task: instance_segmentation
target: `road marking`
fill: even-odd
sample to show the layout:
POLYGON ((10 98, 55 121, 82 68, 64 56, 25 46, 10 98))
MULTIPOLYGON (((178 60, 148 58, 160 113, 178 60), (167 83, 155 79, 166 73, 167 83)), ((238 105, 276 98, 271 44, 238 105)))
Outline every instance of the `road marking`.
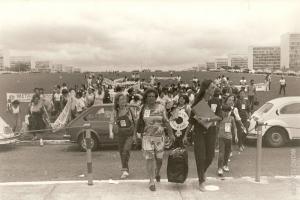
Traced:
MULTIPOLYGON (((31 185, 43 185, 64 184, 70 184, 83 183, 87 183, 87 180, 71 180, 69 181, 42 181, 22 182, 0 182, 0 186, 12 186, 31 185)), ((110 179, 108 180, 94 180, 95 183, 107 183, 112 184, 112 183, 116 184, 123 183, 148 183, 150 179, 138 179, 136 180, 132 179, 126 180, 114 180, 110 179)), ((300 179, 300 175, 295 175, 297 176, 262 176, 261 178, 261 182, 266 183, 268 182, 265 182, 269 179, 300 179)), ((238 178, 230 177, 224 177, 226 181, 227 180, 247 180, 251 182, 255 182, 253 177, 245 176, 243 177, 236 177, 238 178)), ((222 181, 217 177, 207 177, 207 180, 222 181)), ((198 178, 189 178, 185 181, 187 182, 191 182, 198 181, 198 178)), ((169 181, 166 179, 161 179, 161 182, 166 183, 169 181)))

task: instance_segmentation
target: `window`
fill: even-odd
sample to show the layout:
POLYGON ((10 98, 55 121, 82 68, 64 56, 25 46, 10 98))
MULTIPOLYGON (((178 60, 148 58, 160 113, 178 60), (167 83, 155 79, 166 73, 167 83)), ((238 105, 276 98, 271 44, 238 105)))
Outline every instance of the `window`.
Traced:
POLYGON ((273 107, 273 104, 271 103, 267 103, 265 104, 255 112, 257 112, 257 114, 261 114, 266 113, 273 107))
POLYGON ((86 121, 109 121, 112 113, 112 110, 108 108, 96 108, 94 109, 86 115, 83 119, 86 121))
POLYGON ((294 103, 287 105, 282 108, 281 107, 280 113, 283 114, 300 114, 300 103, 294 103))

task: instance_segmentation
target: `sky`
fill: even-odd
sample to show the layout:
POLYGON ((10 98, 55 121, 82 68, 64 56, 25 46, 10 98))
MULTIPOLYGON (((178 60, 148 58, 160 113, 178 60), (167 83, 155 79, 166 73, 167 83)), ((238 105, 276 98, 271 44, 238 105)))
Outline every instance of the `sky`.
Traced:
POLYGON ((294 0, 203 0, 193 1, 185 0, 179 1, 171 0, 157 1, 135 0, 111 1, 71 0, 12 0, 8 1, 0 0, 0 49, 7 51, 11 55, 20 55, 31 56, 36 60, 50 60, 56 63, 76 66, 90 70, 108 70, 121 69, 125 70, 146 68, 155 69, 181 69, 196 66, 220 57, 225 57, 229 54, 236 54, 247 53, 248 47, 252 45, 265 46, 280 46, 280 35, 289 32, 300 32, 300 1, 294 0))

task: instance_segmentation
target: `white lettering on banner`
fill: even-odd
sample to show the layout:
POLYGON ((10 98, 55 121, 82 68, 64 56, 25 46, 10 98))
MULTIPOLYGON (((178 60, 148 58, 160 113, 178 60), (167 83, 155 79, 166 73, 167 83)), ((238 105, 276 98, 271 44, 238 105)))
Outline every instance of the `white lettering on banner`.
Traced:
POLYGON ((72 100, 72 98, 70 98, 65 106, 63 110, 60 114, 56 120, 52 125, 51 123, 51 126, 53 130, 53 132, 55 132, 64 127, 68 121, 70 115, 72 100))
MULTIPOLYGON (((8 104, 10 102, 8 101, 13 102, 14 100, 18 100, 19 102, 23 102, 27 103, 31 102, 32 96, 35 94, 33 93, 6 93, 7 99, 8 104)), ((52 94, 44 94, 45 99, 47 100, 51 100, 52 96, 52 94)))
MULTIPOLYGON (((256 88, 256 91, 261 92, 262 91, 266 91, 267 87, 268 86, 264 83, 256 83, 258 84, 254 84, 256 88)), ((234 85, 234 87, 240 90, 242 88, 240 87, 245 87, 245 91, 247 91, 248 85, 243 86, 239 85, 234 85)))

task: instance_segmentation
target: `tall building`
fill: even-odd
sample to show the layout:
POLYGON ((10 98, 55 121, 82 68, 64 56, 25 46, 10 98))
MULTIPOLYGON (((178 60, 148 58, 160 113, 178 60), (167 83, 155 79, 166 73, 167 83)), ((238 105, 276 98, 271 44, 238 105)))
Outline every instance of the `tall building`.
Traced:
POLYGON ((9 59, 9 65, 11 70, 20 71, 26 71, 31 69, 32 62, 31 61, 31 57, 29 56, 10 56, 9 59))
POLYGON ((248 68, 248 55, 244 54, 229 54, 228 57, 228 66, 233 67, 237 66, 241 68, 248 68))
POLYGON ((216 58, 215 61, 216 68, 227 67, 228 65, 228 58, 216 58))
POLYGON ((300 69, 300 33, 286 33, 281 36, 281 63, 280 65, 281 69, 291 69, 297 71, 299 71, 300 69))
POLYGON ((250 46, 248 49, 248 67, 250 70, 253 69, 279 69, 280 67, 280 47, 276 46, 250 46))

